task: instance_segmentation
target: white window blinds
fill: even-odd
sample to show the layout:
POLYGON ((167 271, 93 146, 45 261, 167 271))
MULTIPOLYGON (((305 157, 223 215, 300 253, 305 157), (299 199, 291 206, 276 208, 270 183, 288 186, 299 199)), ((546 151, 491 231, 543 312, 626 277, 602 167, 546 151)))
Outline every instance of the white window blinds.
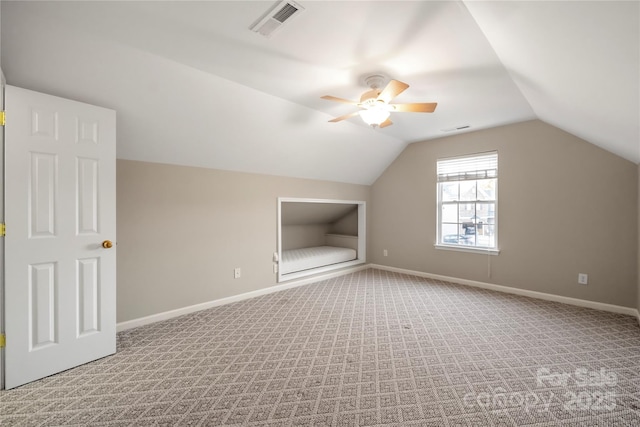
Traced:
POLYGON ((497 178, 498 162, 498 152, 491 152, 470 156, 442 159, 437 160, 437 182, 474 180, 492 178, 497 178))

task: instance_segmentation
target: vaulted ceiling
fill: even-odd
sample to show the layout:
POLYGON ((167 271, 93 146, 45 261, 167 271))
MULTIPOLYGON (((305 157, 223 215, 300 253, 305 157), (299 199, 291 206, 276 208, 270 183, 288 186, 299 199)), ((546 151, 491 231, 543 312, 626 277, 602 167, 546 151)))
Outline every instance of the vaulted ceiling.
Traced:
POLYGON ((465 132, 538 118, 636 163, 640 162, 640 8, 638 2, 584 1, 557 2, 409 1, 297 1, 305 9, 267 39, 248 28, 278 2, 264 1, 17 2, 1 1, 1 66, 10 84, 118 110, 118 158, 364 184, 371 184, 408 144, 453 134, 448 129, 469 125, 465 132), (352 106, 319 99, 325 94, 356 100, 367 89, 362 78, 375 72, 408 83, 411 87, 397 97, 396 102, 439 102, 434 114, 392 113, 393 127, 371 129, 357 117, 338 123, 327 123, 333 117, 354 111, 352 106))

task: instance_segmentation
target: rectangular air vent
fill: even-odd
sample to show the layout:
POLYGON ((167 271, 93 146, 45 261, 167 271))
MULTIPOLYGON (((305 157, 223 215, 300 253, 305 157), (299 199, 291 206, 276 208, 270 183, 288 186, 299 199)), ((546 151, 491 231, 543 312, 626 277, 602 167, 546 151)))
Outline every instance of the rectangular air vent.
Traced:
POLYGON ((289 22, 294 17, 300 14, 305 9, 294 1, 288 0, 284 0, 279 2, 269 9, 261 18, 251 25, 250 29, 268 38, 269 37, 283 26, 285 22, 289 22))

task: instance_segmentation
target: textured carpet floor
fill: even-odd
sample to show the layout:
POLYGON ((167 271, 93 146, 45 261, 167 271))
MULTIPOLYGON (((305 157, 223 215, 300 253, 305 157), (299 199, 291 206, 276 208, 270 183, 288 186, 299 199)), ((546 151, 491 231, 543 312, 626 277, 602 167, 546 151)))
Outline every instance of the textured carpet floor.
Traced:
POLYGON ((144 426, 148 425, 347 426, 389 425, 416 426, 511 426, 515 425, 640 426, 640 327, 632 317, 537 300, 377 270, 369 270, 204 311, 118 334, 118 354, 0 394, 0 425, 144 426))

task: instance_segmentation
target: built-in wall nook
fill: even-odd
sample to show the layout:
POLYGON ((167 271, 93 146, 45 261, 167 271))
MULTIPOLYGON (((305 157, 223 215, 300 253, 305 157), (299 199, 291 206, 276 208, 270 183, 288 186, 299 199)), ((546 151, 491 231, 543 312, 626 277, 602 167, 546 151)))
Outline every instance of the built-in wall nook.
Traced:
POLYGON ((361 201, 291 198, 278 198, 278 240, 277 244, 278 282, 294 279, 365 263, 366 259, 366 203, 361 201))

